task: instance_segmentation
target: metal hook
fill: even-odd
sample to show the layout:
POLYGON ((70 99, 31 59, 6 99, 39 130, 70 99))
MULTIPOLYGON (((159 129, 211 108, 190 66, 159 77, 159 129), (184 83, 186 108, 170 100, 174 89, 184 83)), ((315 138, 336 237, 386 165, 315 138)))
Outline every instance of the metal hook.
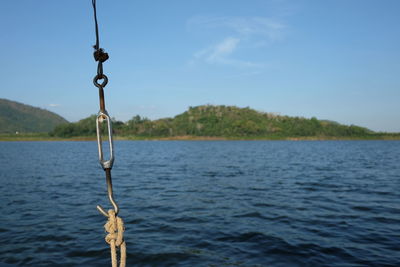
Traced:
MULTIPOLYGON (((110 201, 114 209, 115 213, 115 215, 117 215, 119 211, 119 208, 115 201, 113 197, 113 193, 111 175, 111 170, 112 169, 109 168, 105 169, 106 177, 107 188, 109 201, 110 201)), ((99 205, 98 204, 97 208, 105 217, 109 217, 108 213, 99 205)))

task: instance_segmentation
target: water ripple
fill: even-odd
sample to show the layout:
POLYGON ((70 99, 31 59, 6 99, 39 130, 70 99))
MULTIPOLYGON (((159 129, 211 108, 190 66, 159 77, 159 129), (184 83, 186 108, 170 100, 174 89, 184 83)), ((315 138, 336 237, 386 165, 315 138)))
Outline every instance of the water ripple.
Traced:
MULTIPOLYGON (((398 163, 400 156, 400 142, 371 141, 299 142, 264 141, 212 142, 181 142, 118 141, 114 146, 118 157, 113 172, 114 192, 126 225, 125 237, 128 249, 128 266, 400 266, 400 167, 398 163)), ((104 217, 94 208, 99 204, 108 205, 103 171, 98 167, 96 142, 0 142, 0 205, 3 216, 0 222, 0 266, 110 266, 108 245, 104 241, 104 217)))

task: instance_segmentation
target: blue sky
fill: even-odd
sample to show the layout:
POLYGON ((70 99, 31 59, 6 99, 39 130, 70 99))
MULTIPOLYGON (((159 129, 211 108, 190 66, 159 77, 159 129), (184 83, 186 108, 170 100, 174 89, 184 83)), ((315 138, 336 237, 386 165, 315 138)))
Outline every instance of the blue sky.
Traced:
MULTIPOLYGON (((288 115, 334 120, 346 124, 355 124, 379 131, 400 131, 400 1, 342 0, 299 0, 287 1, 283 0, 177 1, 113 1, 97 0, 101 45, 111 56, 104 66, 104 71, 110 79, 105 89, 106 107, 112 117, 125 121, 137 114, 154 119, 177 115, 191 106, 210 104, 232 105, 288 115)), ((72 122, 98 112, 98 92, 91 82, 97 68, 92 56, 95 39, 91 0, 50 1, 50 0, 0 1, 1 62, 0 67, 0 98, 6 98, 54 111, 72 122)))

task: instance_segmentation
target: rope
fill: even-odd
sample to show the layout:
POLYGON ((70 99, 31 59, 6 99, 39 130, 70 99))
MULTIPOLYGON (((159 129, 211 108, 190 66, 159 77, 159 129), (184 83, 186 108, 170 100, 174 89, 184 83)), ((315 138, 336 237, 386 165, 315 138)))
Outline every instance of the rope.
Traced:
POLYGON ((115 210, 108 210, 108 220, 104 227, 108 233, 106 237, 105 236, 105 241, 110 245, 111 251, 111 257, 112 267, 117 267, 118 265, 116 248, 120 247, 119 248, 120 252, 120 262, 119 267, 126 267, 126 244, 123 238, 124 226, 123 220, 119 217, 115 215, 115 210))
POLYGON ((96 40, 96 44, 94 46, 95 49, 98 50, 100 49, 99 42, 98 24, 97 19, 96 2, 96 1, 97 0, 92 0, 92 4, 94 13, 95 27, 96 40))

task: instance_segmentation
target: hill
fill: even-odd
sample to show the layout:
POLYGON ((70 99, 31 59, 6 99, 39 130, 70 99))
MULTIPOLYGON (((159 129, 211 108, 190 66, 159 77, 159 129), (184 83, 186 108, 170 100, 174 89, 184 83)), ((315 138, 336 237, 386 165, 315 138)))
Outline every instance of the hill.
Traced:
POLYGON ((68 123, 68 121, 56 114, 52 112, 39 108, 12 101, 5 99, 0 99, 0 133, 29 133, 48 132, 53 130, 56 126, 64 123, 68 123))
MULTIPOLYGON (((376 134, 367 128, 352 125, 348 126, 331 121, 324 121, 313 118, 309 119, 300 117, 293 117, 277 115, 272 113, 259 112, 250 108, 241 108, 233 106, 226 106, 202 105, 204 106, 191 107, 183 113, 178 115, 173 118, 166 118, 151 121, 138 115, 125 123, 118 121, 114 121, 113 129, 116 134, 122 136, 132 136, 146 138, 159 137, 163 138, 184 136, 205 137, 237 138, 241 139, 254 138, 266 138, 305 137, 366 137, 376 134)), ((90 136, 95 134, 95 115, 75 123, 73 123, 57 126, 51 134, 59 137, 90 136)))

